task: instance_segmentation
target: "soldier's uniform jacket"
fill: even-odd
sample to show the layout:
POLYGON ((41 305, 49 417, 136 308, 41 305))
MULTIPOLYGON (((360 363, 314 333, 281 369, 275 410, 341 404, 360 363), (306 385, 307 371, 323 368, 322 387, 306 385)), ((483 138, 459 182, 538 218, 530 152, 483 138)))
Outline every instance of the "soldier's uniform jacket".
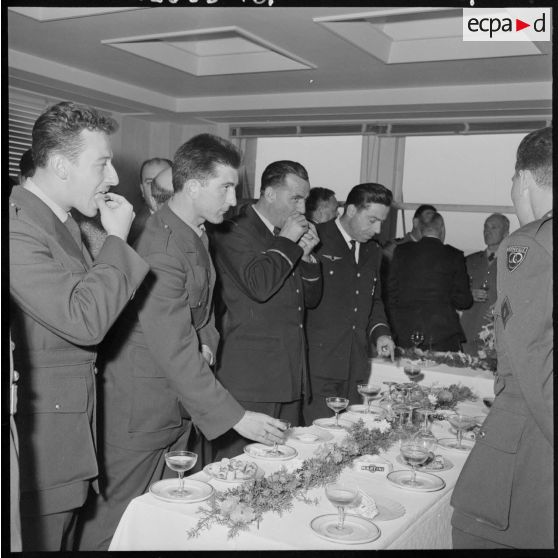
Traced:
POLYGON ((498 250, 498 296, 495 308, 495 324, 498 367, 495 383, 495 401, 458 480, 451 502, 455 509, 451 523, 457 528, 488 540, 519 548, 553 548, 554 517, 553 502, 553 332, 552 315, 553 301, 552 278, 552 215, 548 214, 542 218, 526 225, 505 239, 498 250))
POLYGON ((226 223, 214 233, 216 264, 222 285, 222 295, 226 308, 223 324, 223 343, 217 377, 240 401, 286 402, 299 400, 303 391, 308 394, 307 378, 306 343, 304 328, 305 306, 315 306, 319 300, 322 282, 319 263, 308 263, 301 260, 303 249, 287 238, 273 235, 250 205, 243 214, 226 223))
POLYGON ((111 331, 114 335, 109 346, 103 345, 104 377, 104 404, 105 440, 112 445, 140 451, 156 450, 170 445, 190 427, 190 418, 208 439, 213 439, 227 431, 243 417, 244 410, 228 391, 220 385, 200 351, 203 343, 216 355, 219 336, 214 325, 212 302, 215 272, 208 250, 206 233, 201 237, 165 205, 148 219, 137 245, 138 252, 149 264, 151 269, 134 300, 111 331))
POLYGON ((121 239, 112 235, 108 236, 95 261, 79 247, 68 229, 44 202, 23 187, 16 187, 10 199, 10 261, 11 331, 15 345, 14 364, 19 373, 18 410, 16 417, 20 445, 21 515, 40 515, 68 511, 84 504, 90 481, 98 476, 95 448, 95 387, 94 376, 97 344, 101 341, 148 271, 148 265, 121 239))
POLYGON ((461 324, 467 341, 463 345, 463 351, 476 356, 478 350, 477 343, 478 335, 483 325, 489 322, 491 318, 486 317, 487 313, 490 314, 490 307, 495 303, 497 294, 496 278, 497 276, 497 256, 490 262, 488 261, 487 250, 483 250, 472 254, 466 257, 466 261, 467 271, 471 280, 471 289, 479 289, 485 280, 488 287, 486 302, 478 302, 474 301, 472 306, 468 309, 464 310, 461 319, 461 324))
POLYGON ((351 348, 361 357, 355 360, 356 374, 366 374, 368 370, 368 346, 369 340, 374 343, 380 335, 391 335, 385 314, 381 296, 380 276, 381 248, 375 240, 360 244, 358 264, 351 252, 334 219, 317 226, 320 243, 315 253, 322 264, 323 282, 323 294, 317 307, 308 311, 307 322, 307 333, 309 349, 310 375, 348 381, 350 373, 349 367, 351 348))

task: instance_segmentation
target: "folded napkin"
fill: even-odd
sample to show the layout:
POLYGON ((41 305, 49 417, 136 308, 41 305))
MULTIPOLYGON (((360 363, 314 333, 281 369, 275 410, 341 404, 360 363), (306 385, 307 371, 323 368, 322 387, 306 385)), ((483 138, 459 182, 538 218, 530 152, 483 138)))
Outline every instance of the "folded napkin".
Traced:
POLYGON ((363 491, 359 489, 359 496, 356 501, 352 505, 348 507, 350 513, 355 513, 359 515, 368 519, 372 519, 378 515, 378 510, 375 503, 374 499, 363 491))

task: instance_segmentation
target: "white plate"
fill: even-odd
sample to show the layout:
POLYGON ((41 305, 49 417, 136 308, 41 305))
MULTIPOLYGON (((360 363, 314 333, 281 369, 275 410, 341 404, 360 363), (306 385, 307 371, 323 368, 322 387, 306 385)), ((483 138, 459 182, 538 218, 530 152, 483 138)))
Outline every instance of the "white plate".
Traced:
MULTIPOLYGON (((441 472, 449 470, 455 465, 448 458, 444 456, 439 456, 443 459, 444 463, 443 468, 432 467, 431 461, 417 467, 417 471, 436 472, 441 472)), ((399 464, 404 466, 408 466, 406 462, 402 459, 401 455, 397 455, 396 460, 399 464)))
POLYGON ((471 440, 464 437, 462 440, 462 447, 457 447, 457 438, 443 438, 438 440, 438 445, 443 448, 458 451, 465 452, 469 452, 473 448, 475 443, 474 440, 471 440))
POLYGON ((369 410, 371 411, 367 413, 367 407, 362 404, 357 404, 353 405, 350 405, 347 410, 348 412, 360 415, 364 415, 364 417, 369 417, 377 419, 382 419, 386 417, 386 413, 384 409, 376 405, 370 405, 369 410))
POLYGON ((381 533, 380 529, 371 521, 360 516, 349 514, 345 514, 345 524, 353 530, 350 534, 342 535, 337 534, 333 529, 338 525, 338 514, 327 514, 316 517, 311 521, 310 526, 316 535, 328 541, 346 544, 362 544, 374 541, 380 537, 381 533))
POLYGON ((252 480, 261 478, 264 476, 264 472, 259 468, 256 469, 254 475, 250 477, 245 478, 233 479, 222 478, 215 476, 214 471, 219 471, 220 462, 217 462, 206 465, 203 469, 204 472, 214 480, 223 482, 228 483, 239 483, 244 482, 248 480, 252 480))
POLYGON ((298 453, 296 449, 287 445, 277 445, 278 454, 271 453, 273 446, 269 446, 259 443, 253 443, 244 447, 244 452, 253 458, 277 461, 293 459, 298 453))
POLYGON ((324 429, 313 427, 295 427, 290 430, 288 437, 293 440, 302 443, 309 444, 322 443, 331 440, 334 436, 329 432, 322 430, 324 429))
POLYGON ((156 498, 167 502, 178 503, 190 503, 199 502, 207 499, 214 493, 214 488, 209 484, 205 482, 193 479, 184 479, 184 488, 187 493, 186 497, 177 497, 175 493, 179 485, 178 477, 175 479, 166 479, 155 482, 149 488, 149 492, 156 498))
POLYGON ((348 429, 352 426, 353 422, 349 420, 340 418, 338 422, 339 423, 339 427, 336 426, 335 419, 334 417, 325 418, 315 419, 313 422, 314 425, 328 430, 332 430, 339 431, 344 429, 348 429))
POLYGON ((409 485, 408 483, 413 473, 408 469, 390 472, 386 477, 389 482, 401 489, 419 492, 428 492, 439 491, 445 487, 445 481, 441 478, 433 474, 419 471, 416 472, 416 478, 417 486, 409 485))

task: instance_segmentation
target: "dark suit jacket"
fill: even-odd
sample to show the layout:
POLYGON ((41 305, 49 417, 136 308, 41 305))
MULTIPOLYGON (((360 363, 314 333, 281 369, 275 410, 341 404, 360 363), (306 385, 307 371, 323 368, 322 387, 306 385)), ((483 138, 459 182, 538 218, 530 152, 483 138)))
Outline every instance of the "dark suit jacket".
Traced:
POLYGON ((369 337, 374 343, 380 335, 391 335, 385 314, 381 296, 380 278, 381 248, 374 240, 360 245, 358 265, 334 220, 317 225, 317 231, 321 241, 315 253, 322 265, 323 281, 323 294, 317 307, 308 311, 307 318, 307 332, 310 375, 343 380, 348 380, 351 348, 361 356, 353 360, 360 372, 368 368, 368 349, 369 337))
POLYGON ((390 269, 388 283, 391 324, 399 346, 408 347, 412 345, 410 337, 413 330, 420 329, 424 334, 424 348, 430 348, 430 343, 433 350, 459 350, 459 342, 465 339, 456 310, 471 307, 472 300, 463 252, 449 245, 444 245, 438 238, 424 237, 418 242, 407 242, 396 247, 390 269))
POLYGON ((516 548, 554 548, 554 479, 553 354, 552 217, 548 215, 521 228, 503 240, 498 251, 498 297, 495 308, 496 347, 498 362, 494 402, 456 484, 451 502, 455 510, 452 520, 453 525, 476 536, 516 548))
POLYGON ((223 324, 223 343, 218 370, 218 378, 240 401, 286 402, 300 399, 303 388, 307 393, 306 346, 304 327, 305 307, 317 304, 321 291, 321 276, 319 263, 304 263, 300 259, 304 251, 288 238, 274 236, 257 215, 252 207, 248 207, 243 215, 225 223, 214 235, 216 262, 222 286, 222 295, 226 308, 223 324))
POLYGON ((138 251, 150 265, 151 270, 134 300, 113 329, 114 341, 102 352, 105 363, 104 404, 105 440, 113 445, 138 450, 155 450, 171 445, 190 425, 189 417, 210 440, 227 431, 243 417, 244 410, 218 381, 200 352, 201 344, 207 344, 216 355, 218 334, 213 324, 212 297, 215 273, 206 245, 207 236, 202 239, 165 204, 160 210, 149 219, 137 247, 138 251))
POLYGON ((20 373, 17 423, 20 440, 20 461, 22 485, 22 515, 55 513, 79 507, 84 503, 89 483, 98 473, 95 451, 95 400, 94 375, 97 344, 101 341, 148 271, 148 266, 124 241, 114 235, 108 236, 93 265, 89 254, 81 251, 68 230, 48 206, 32 193, 21 187, 13 190, 10 202, 10 290, 13 303, 11 321, 13 339, 15 344, 14 359, 16 370, 20 373))

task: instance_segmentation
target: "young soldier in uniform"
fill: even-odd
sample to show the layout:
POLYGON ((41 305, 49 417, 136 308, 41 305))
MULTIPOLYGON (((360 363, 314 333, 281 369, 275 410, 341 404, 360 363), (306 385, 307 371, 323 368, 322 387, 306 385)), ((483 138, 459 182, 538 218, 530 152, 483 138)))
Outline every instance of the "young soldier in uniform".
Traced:
POLYGON ((455 510, 452 519, 454 548, 552 548, 554 544, 553 420, 552 225, 552 129, 544 128, 531 133, 522 140, 518 149, 511 196, 522 228, 503 240, 498 250, 497 299, 494 311, 498 365, 494 403, 477 437, 477 441, 462 471, 454 490, 451 502, 455 510))

